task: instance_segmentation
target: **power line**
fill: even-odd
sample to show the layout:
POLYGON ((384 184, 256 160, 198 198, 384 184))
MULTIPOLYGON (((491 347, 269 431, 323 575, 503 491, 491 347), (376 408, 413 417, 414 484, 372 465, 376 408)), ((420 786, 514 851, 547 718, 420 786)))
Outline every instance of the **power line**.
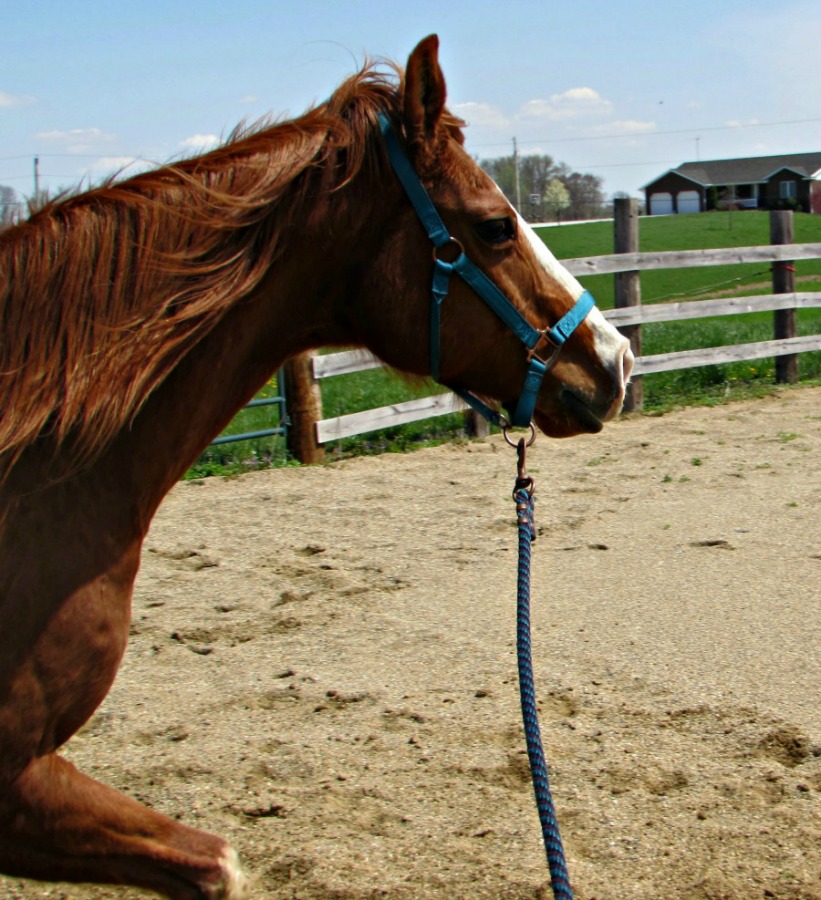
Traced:
POLYGON ((579 165, 577 169, 610 168, 639 167, 646 166, 672 166, 679 165, 681 161, 677 160, 652 161, 621 163, 614 163, 604 164, 600 163, 579 165))
POLYGON ((7 161, 25 159, 29 159, 34 155, 44 158, 57 158, 80 159, 89 158, 94 159, 108 155, 103 153, 36 153, 38 154, 28 153, 30 154, 0 157, 0 161, 7 161))
MULTIPOLYGON (((804 119, 746 123, 737 125, 705 126, 682 129, 675 129, 628 133, 616 132, 603 134, 562 138, 533 139, 517 142, 518 145, 527 144, 536 144, 547 145, 578 142, 637 138, 689 134, 700 132, 732 131, 752 128, 777 127, 805 124, 813 124, 821 122, 821 117, 804 119)), ((648 161, 640 162, 576 165, 576 171, 660 165, 676 165, 680 160, 648 161)), ((60 159, 99 159, 101 154, 48 153, 36 155, 43 159, 55 158, 60 159)), ((31 159, 31 154, 0 157, 0 162, 31 159)), ((471 144, 472 148, 505 146, 506 142, 500 141, 489 143, 471 144)), ((42 173, 47 178, 78 178, 76 173, 61 175, 54 173, 42 173)), ((1 181, 20 180, 31 177, 24 175, 0 176, 1 181)))
MULTIPOLYGON (((642 137, 650 137, 683 134, 692 134, 693 132, 735 130, 750 128, 755 128, 820 123, 821 118, 750 123, 734 125, 712 126, 704 126, 681 129, 646 131, 638 131, 629 133, 617 132, 605 134, 560 138, 533 139, 519 142, 521 144, 543 144, 566 143, 612 139, 634 139, 642 137)), ((471 144, 472 147, 493 146, 503 146, 503 141, 484 144, 471 144)))
MULTIPOLYGON (((594 135, 559 138, 532 139, 518 142, 520 144, 553 143, 566 143, 612 139, 634 139, 638 137, 650 137, 683 134, 692 134, 693 132, 735 130, 743 129, 819 123, 821 118, 814 118, 715 126, 701 126, 689 128, 651 131, 640 131, 628 133, 616 132, 594 135)), ((81 159, 86 158, 96 159, 106 155, 102 153, 38 153, 41 158, 81 159)), ((26 154, 0 157, 0 162, 24 159, 30 159, 34 154, 26 154)), ((489 143, 471 144, 475 147, 506 145, 507 140, 489 143)))

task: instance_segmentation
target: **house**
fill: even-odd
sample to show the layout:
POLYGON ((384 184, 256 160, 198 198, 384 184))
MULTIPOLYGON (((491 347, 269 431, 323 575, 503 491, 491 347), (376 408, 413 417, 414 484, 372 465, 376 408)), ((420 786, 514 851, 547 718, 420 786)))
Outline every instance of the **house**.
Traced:
POLYGON ((670 170, 642 188, 645 193, 647 212, 652 215, 704 211, 714 209, 792 209, 821 214, 821 152, 750 158, 688 162, 670 170))

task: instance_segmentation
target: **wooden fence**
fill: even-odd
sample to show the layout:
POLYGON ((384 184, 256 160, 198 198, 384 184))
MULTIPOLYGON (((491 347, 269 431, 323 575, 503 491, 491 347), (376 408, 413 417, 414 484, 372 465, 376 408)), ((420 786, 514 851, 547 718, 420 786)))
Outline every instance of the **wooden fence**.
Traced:
MULTIPOLYGON (((616 278, 616 308, 602 312, 608 320, 630 338, 636 360, 625 408, 640 409, 643 401, 642 375, 666 371, 761 358, 776 357, 776 380, 787 383, 797 380, 797 354, 821 348, 821 335, 799 336, 795 334, 795 309, 821 306, 821 292, 795 292, 794 287, 794 260, 821 259, 821 244, 792 244, 792 211, 771 212, 771 244, 757 247, 661 252, 638 252, 638 214, 635 200, 617 201, 614 218, 616 254, 565 260, 561 262, 574 276, 613 274, 616 278), (641 305, 639 272, 657 269, 684 268, 744 263, 772 263, 773 293, 757 296, 641 305), (641 354, 641 328, 643 324, 756 312, 775 311, 774 338, 767 341, 645 356, 641 354)), ((288 380, 289 444, 292 453, 303 462, 320 462, 324 443, 367 432, 464 410, 468 407, 451 392, 323 420, 320 385, 322 379, 380 367, 381 363, 367 351, 348 351, 319 356, 305 356, 289 363, 288 380)))

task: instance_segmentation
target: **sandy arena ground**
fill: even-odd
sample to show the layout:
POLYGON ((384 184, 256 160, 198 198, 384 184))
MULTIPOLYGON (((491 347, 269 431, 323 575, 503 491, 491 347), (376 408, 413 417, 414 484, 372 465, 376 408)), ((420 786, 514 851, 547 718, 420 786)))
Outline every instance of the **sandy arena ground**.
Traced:
MULTIPOLYGON (((169 495, 146 542, 136 593, 131 644, 116 684, 101 710, 68 747, 69 756, 84 770, 166 813, 230 838, 255 880, 254 898, 290 900, 547 900, 550 895, 519 717, 515 655, 515 453, 498 438, 416 452, 181 484, 169 495)), ((543 732, 571 875, 578 900, 821 899, 821 390, 803 387, 761 401, 624 419, 600 435, 557 442, 540 436, 528 457, 538 496, 533 581, 534 653, 543 732)), ((0 878, 2 898, 138 898, 136 890, 38 884, 0 878)))

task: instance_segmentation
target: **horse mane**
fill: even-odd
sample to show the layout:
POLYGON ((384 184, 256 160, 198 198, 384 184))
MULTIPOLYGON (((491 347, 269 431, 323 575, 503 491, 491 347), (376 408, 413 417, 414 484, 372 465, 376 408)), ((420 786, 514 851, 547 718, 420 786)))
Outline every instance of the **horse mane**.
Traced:
POLYGON ((236 130, 224 145, 208 153, 58 200, 0 237, 0 485, 27 448, 40 441, 60 452, 60 475, 88 464, 132 421, 148 398, 193 346, 203 339, 236 302, 255 288, 278 255, 284 253, 289 229, 326 209, 330 195, 356 177, 365 166, 381 165, 376 154, 366 152, 380 109, 398 117, 402 72, 391 63, 388 71, 369 62, 326 100, 296 119, 236 130))

